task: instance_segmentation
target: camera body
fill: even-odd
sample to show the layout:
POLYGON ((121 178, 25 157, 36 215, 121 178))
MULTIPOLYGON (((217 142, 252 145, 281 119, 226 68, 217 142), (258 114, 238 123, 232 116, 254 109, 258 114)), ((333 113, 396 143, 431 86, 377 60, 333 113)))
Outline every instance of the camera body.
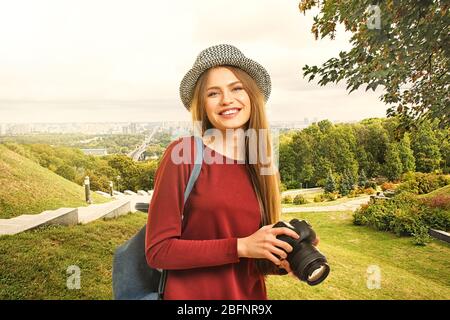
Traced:
POLYGON ((289 223, 282 221, 280 221, 273 226, 273 228, 282 227, 286 227, 293 230, 299 235, 299 240, 286 235, 279 235, 277 238, 288 243, 292 246, 293 251, 287 254, 287 259, 293 272, 301 281, 305 281, 311 286, 319 284, 328 276, 330 269, 326 257, 311 243, 316 239, 316 235, 310 224, 304 220, 292 219, 289 223))

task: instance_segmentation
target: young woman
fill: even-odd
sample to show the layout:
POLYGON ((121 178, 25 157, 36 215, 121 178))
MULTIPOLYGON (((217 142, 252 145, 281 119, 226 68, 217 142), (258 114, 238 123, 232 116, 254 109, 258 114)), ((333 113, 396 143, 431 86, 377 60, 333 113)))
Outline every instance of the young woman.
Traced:
MULTIPOLYGON (((165 151, 155 177, 154 191, 150 205, 146 239, 146 253, 147 261, 150 267, 169 270, 163 299, 267 299, 265 276, 269 274, 285 274, 291 271, 286 257, 293 247, 275 237, 282 234, 297 238, 298 234, 287 228, 271 228, 280 218, 281 205, 280 201, 279 178, 278 174, 262 174, 263 164, 259 161, 251 161, 251 150, 268 152, 271 150, 269 128, 264 105, 270 94, 270 78, 266 70, 258 63, 245 57, 236 47, 228 45, 218 45, 202 50, 193 67, 182 80, 180 87, 181 100, 191 113, 194 123, 200 123, 205 157, 209 154, 215 161, 204 161, 200 174, 185 204, 183 196, 194 162, 193 152, 189 153, 190 163, 180 163, 174 160, 184 137, 172 142, 165 151), (242 132, 257 131, 257 140, 245 137, 245 144, 239 143, 242 132), (212 138, 207 132, 220 132, 222 139, 212 138)), ((189 145, 194 149, 194 139, 190 137, 189 145)))

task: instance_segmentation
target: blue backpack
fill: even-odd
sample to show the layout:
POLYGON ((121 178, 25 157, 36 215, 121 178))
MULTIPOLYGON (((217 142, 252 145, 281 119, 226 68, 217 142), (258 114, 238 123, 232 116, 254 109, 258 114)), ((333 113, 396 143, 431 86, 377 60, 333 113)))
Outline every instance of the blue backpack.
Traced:
MULTIPOLYGON (((145 253, 145 247, 146 225, 138 233, 125 243, 117 248, 114 254, 112 276, 114 299, 119 300, 162 300, 164 292, 167 274, 166 270, 155 269, 148 266, 145 253)), ((202 164, 203 154, 203 143, 201 137, 194 136, 196 149, 202 151, 196 153, 194 167, 185 190, 184 197, 185 204, 193 187, 200 173, 202 164)))

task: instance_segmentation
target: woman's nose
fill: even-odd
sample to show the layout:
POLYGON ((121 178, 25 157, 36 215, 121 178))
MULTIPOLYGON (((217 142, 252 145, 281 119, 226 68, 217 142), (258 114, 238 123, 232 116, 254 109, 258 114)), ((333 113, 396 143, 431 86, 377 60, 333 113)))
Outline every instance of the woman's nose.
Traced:
POLYGON ((233 103, 233 98, 231 94, 231 92, 229 92, 225 91, 223 94, 222 103, 223 105, 227 105, 233 103))

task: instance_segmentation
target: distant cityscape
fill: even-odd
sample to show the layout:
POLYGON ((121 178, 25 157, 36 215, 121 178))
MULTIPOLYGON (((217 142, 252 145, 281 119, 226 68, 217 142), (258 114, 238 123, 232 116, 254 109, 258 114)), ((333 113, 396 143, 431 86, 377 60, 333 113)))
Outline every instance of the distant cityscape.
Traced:
MULTIPOLYGON (((103 122, 81 123, 0 123, 0 135, 9 136, 36 134, 85 134, 89 135, 102 134, 138 134, 146 132, 156 127, 173 131, 189 132, 191 125, 191 121, 164 121, 162 122, 113 122, 107 123, 103 122)), ((272 129, 302 129, 307 127, 313 123, 318 122, 319 118, 310 119, 306 118, 302 121, 275 121, 270 123, 272 129)), ((337 124, 340 121, 330 121, 337 124)))

